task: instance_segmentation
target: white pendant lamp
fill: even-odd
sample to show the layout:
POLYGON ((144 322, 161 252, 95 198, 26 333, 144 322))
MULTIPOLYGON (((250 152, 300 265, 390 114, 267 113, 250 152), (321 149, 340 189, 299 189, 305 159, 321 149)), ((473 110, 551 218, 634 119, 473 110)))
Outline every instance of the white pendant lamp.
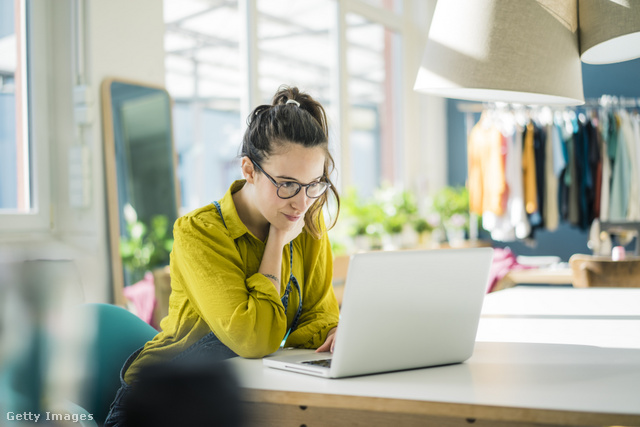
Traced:
POLYGON ((584 103, 577 30, 577 0, 439 0, 436 6, 423 59, 414 87, 418 91, 445 97, 481 101, 492 101, 527 104, 578 105, 584 103))
POLYGON ((593 64, 601 64, 614 63, 634 59, 640 57, 640 1, 636 0, 579 0, 580 49, 582 62, 593 64))

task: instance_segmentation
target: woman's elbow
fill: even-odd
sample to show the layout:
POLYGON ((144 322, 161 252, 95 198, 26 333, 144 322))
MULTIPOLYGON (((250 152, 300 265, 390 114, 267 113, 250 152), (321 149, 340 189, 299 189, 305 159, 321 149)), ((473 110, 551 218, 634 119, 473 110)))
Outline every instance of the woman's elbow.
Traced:
POLYGON ((245 358, 260 358, 273 353, 278 350, 285 334, 285 323, 276 322, 276 324, 271 324, 270 327, 258 327, 241 334, 240 340, 236 340, 236 354, 245 358))
POLYGON ((251 343, 246 343, 238 348, 238 351, 236 352, 240 357, 252 359, 261 358, 277 351, 280 345, 280 340, 271 339, 260 342, 262 340, 257 340, 251 343))
POLYGON ((279 347, 286 331, 287 321, 286 317, 283 311, 281 312, 276 312, 274 316, 256 316, 249 319, 243 317, 242 322, 232 322, 227 332, 227 336, 234 337, 234 352, 240 356, 246 358, 261 358, 276 351, 279 347))

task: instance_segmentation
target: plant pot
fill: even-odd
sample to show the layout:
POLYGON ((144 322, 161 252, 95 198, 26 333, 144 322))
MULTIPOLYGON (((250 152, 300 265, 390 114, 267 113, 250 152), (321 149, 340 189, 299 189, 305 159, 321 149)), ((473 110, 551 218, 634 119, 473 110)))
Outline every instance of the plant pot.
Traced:
POLYGON ((451 247, 463 247, 465 243, 465 232, 464 228, 453 228, 449 227, 445 229, 448 242, 451 247))
POLYGON ((371 246, 371 240, 369 236, 367 235, 356 235, 358 236, 354 236, 353 240, 356 251, 360 252, 369 251, 371 246))

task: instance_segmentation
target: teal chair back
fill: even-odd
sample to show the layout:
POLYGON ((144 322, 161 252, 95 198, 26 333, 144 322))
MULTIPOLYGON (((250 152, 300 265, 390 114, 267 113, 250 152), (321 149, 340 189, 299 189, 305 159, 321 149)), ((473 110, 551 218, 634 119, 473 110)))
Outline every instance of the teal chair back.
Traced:
POLYGON ((125 309, 114 305, 98 303, 94 304, 84 304, 80 308, 83 318, 94 319, 96 327, 92 346, 89 349, 88 355, 90 363, 86 386, 82 401, 76 402, 88 412, 93 415, 98 424, 102 424, 107 416, 111 404, 120 386, 120 380, 119 376, 122 366, 131 354, 155 336, 158 331, 138 317, 125 309))

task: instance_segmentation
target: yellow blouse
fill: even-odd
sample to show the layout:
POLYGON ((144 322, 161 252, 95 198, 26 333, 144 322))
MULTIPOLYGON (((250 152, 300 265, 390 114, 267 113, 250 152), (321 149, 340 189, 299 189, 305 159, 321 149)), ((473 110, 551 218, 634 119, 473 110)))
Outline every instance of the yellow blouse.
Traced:
MULTIPOLYGON (((202 207, 178 219, 174 226, 174 242, 170 264, 172 290, 169 302, 169 313, 160 323, 162 331, 146 344, 143 350, 126 372, 125 379, 129 385, 143 364, 165 361, 186 349, 211 331, 228 347, 241 357, 258 358, 276 351, 293 321, 299 305, 299 294, 293 285, 291 291, 286 315, 281 300, 290 276, 289 244, 283 248, 283 255, 280 296, 268 278, 258 272, 266 244, 251 233, 239 218, 232 195, 243 187, 245 180, 234 182, 220 202, 225 225, 213 204, 202 207)), ((286 346, 316 348, 326 340, 328 332, 338 324, 339 310, 332 286, 332 253, 323 220, 324 235, 319 240, 304 232, 293 240, 293 273, 297 279, 303 296, 302 311, 297 328, 287 337, 286 346)))

